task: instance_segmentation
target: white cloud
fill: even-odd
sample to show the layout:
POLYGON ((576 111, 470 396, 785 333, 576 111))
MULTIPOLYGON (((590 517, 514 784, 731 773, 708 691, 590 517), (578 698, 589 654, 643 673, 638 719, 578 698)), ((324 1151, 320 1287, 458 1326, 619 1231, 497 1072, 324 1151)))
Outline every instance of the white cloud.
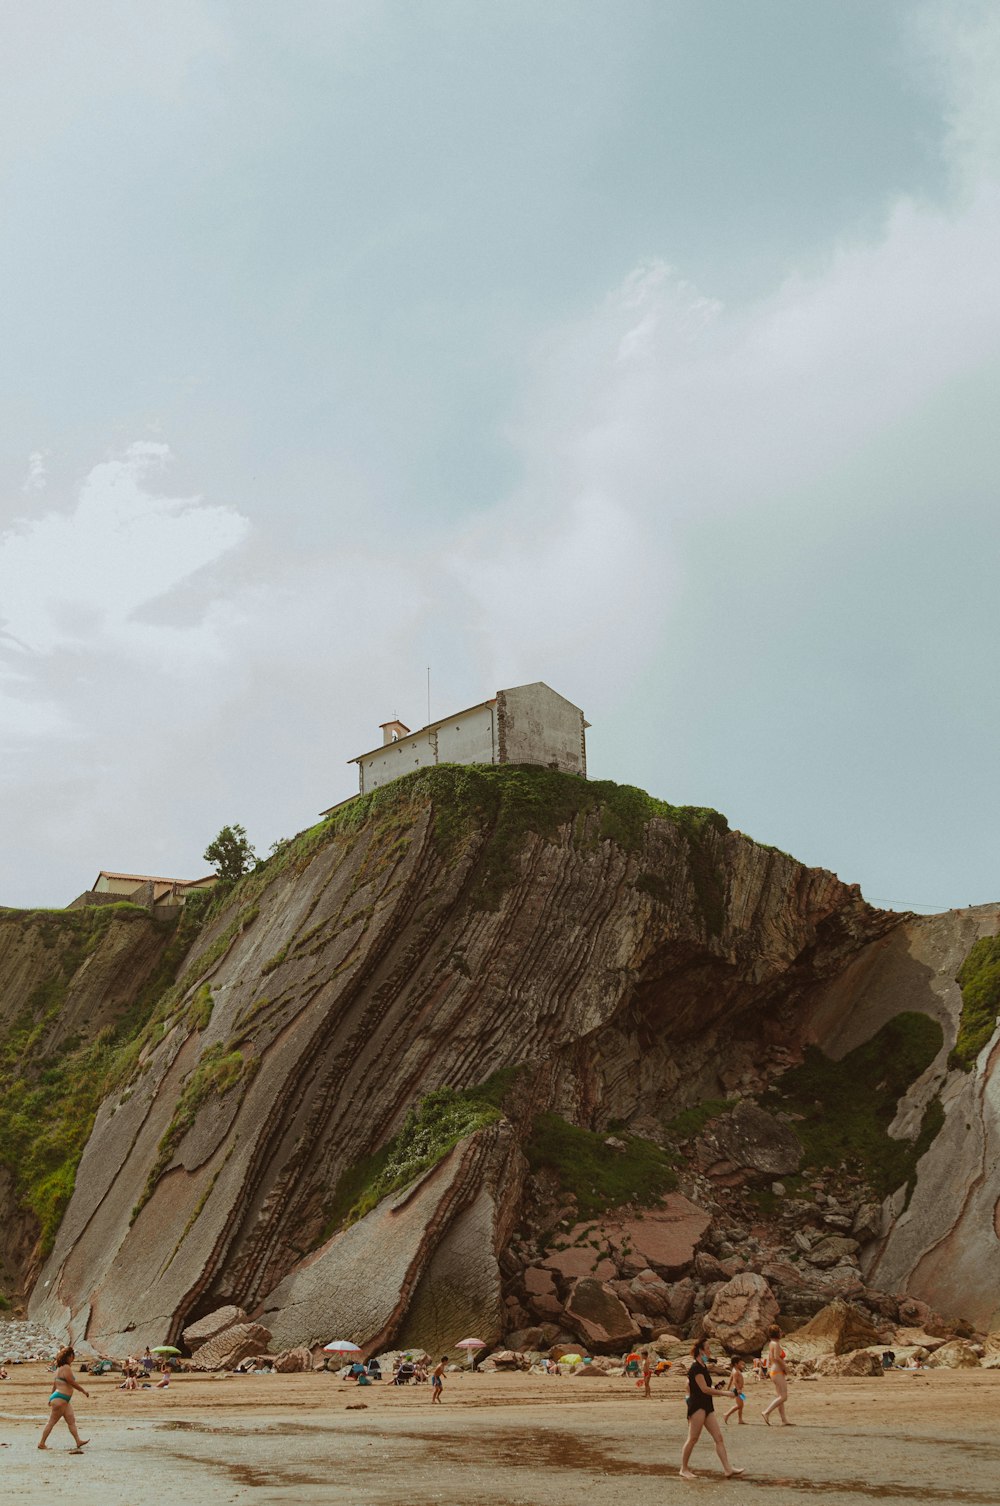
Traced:
POLYGON ((28 472, 21 489, 24 493, 43 491, 47 483, 47 476, 44 453, 35 449, 28 457, 28 472))
POLYGON ((0 537, 0 643, 23 654, 37 656, 63 651, 103 651, 160 663, 164 667, 182 666, 212 652, 216 637, 212 609, 201 609, 179 625, 142 620, 140 610, 160 601, 246 538, 249 522, 232 509, 204 505, 199 498, 174 498, 153 494, 149 485, 170 459, 167 445, 145 441, 132 444, 123 455, 96 466, 85 479, 74 509, 20 522, 0 537))

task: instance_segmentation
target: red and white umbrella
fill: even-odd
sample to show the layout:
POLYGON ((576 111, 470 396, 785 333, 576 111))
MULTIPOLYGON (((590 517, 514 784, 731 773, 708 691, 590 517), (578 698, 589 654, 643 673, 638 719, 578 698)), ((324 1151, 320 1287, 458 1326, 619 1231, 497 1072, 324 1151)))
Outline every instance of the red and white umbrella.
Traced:
POLYGON ((487 1347, 486 1342, 474 1337, 470 1337, 458 1342, 455 1347, 461 1349, 466 1349, 469 1353, 470 1365, 472 1362, 474 1352, 487 1347))

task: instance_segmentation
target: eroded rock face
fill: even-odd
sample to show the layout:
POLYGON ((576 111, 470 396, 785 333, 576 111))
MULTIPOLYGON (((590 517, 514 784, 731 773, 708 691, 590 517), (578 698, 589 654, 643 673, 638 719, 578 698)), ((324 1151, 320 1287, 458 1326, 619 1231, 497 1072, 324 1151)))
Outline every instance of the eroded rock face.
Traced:
MULTIPOLYGON (((602 1131, 611 1119, 665 1122, 673 1111, 740 1086, 763 1053, 776 1061, 802 1010, 802 1030, 836 1051, 856 1022, 864 1040, 884 1021, 873 1016, 871 979, 903 931, 897 919, 870 910, 855 890, 709 822, 696 827, 657 817, 621 846, 608 838, 597 810, 504 854, 506 879, 488 888, 495 820, 470 821, 446 852, 439 843, 439 808, 417 795, 392 816, 310 838, 294 861, 251 877, 207 928, 184 965, 189 982, 134 1082, 102 1106, 32 1312, 53 1329, 113 1350, 179 1336, 191 1313, 230 1304, 266 1321, 283 1350, 325 1339, 345 1327, 366 1347, 460 1329, 498 1338, 506 1327, 560 1315, 574 1281, 631 1281, 647 1268, 670 1289, 665 1312, 635 1311, 672 1324, 696 1324, 707 1284, 687 1278, 710 1223, 708 1211, 678 1193, 648 1216, 603 1220, 599 1247, 512 1291, 505 1253, 521 1213, 532 1115, 549 1110, 602 1131), (432 1087, 468 1088, 513 1065, 525 1073, 507 1119, 460 1144, 431 1174, 332 1235, 331 1195, 341 1179, 400 1129, 410 1108, 432 1087), (209 1053, 237 1043, 246 1067, 227 1093, 209 1093, 182 1134, 171 1121, 180 1096, 209 1053), (212 985, 211 1019, 198 1030, 187 1008, 203 983, 212 985)), ((768 1176, 787 1125, 759 1122, 733 1141, 725 1177, 768 1176)), ((845 1244, 814 1272, 846 1290, 857 1281, 853 1207, 824 1213, 845 1244)), ((896 1253, 876 1239, 864 1258, 897 1270, 896 1253)), ((730 1275, 736 1250, 720 1248, 711 1276, 730 1275)), ((908 998, 894 973, 885 1008, 908 998)), ((900 1111, 905 1131, 926 1083, 900 1111)), ((898 1208, 890 1218, 895 1239, 905 1218, 898 1208)), ((571 1203, 557 1220, 578 1218, 571 1203)))
POLYGON ((778 1316, 778 1304, 766 1280, 753 1272, 743 1272, 734 1277, 717 1292, 705 1320, 705 1332, 719 1341, 730 1353, 747 1354, 759 1353, 766 1341, 768 1330, 778 1316))

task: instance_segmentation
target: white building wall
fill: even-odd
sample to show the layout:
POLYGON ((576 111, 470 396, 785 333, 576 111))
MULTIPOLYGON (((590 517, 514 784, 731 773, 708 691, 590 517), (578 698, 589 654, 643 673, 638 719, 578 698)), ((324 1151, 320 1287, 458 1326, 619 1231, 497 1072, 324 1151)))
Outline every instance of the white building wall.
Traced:
POLYGON ((473 763, 492 764, 497 761, 495 715, 495 708, 492 704, 481 706, 437 726, 437 761, 441 763, 469 764, 473 763))
POLYGON ((433 733, 420 731, 377 750, 360 761, 360 791, 366 793, 418 768, 434 764, 437 760, 434 745, 433 733))
POLYGON ((511 764, 534 764, 586 777, 585 742, 585 723, 582 711, 541 681, 498 692, 500 761, 511 764))

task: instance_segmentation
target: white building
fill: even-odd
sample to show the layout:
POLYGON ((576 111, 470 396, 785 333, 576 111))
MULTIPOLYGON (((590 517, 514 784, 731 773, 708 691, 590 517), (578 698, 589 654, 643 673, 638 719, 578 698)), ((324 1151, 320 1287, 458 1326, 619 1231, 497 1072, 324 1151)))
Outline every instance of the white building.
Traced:
POLYGON ((586 777, 585 731, 589 725, 580 709, 540 681, 500 691, 493 698, 412 732, 400 720, 382 723, 383 745, 350 761, 358 764, 360 793, 365 793, 415 769, 441 763, 474 764, 530 764, 586 777))

